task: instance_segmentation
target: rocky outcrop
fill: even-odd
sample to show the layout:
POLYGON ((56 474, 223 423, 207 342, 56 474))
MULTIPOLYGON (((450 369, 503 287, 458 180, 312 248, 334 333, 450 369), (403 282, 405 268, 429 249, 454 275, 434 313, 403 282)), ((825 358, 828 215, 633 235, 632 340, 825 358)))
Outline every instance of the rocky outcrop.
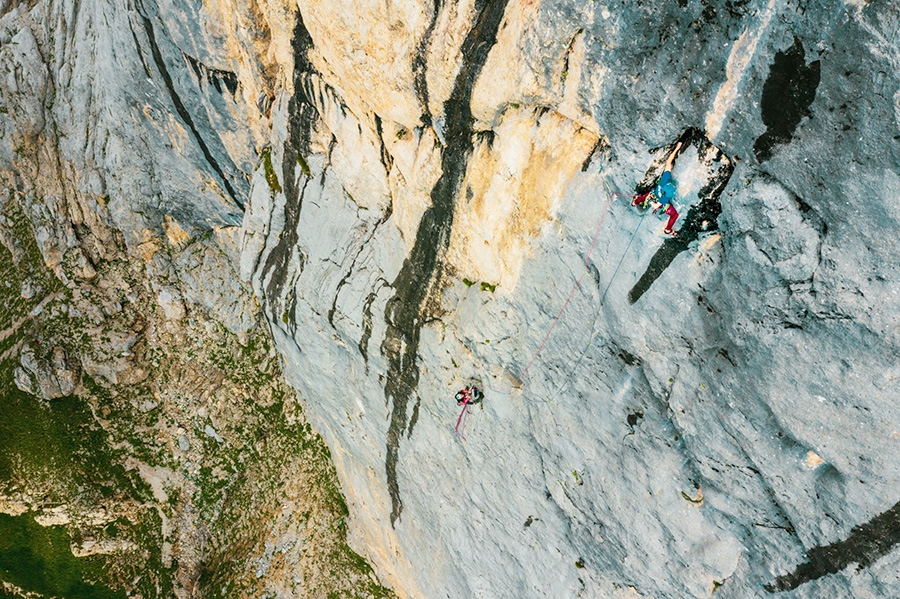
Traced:
POLYGON ((24 347, 20 355, 20 365, 15 372, 15 378, 16 386, 21 390, 46 400, 62 397, 70 394, 74 391, 80 375, 77 364, 70 364, 64 349, 60 347, 54 347, 48 355, 39 360, 34 349, 30 347, 24 347))
MULTIPOLYGON (((893 232, 900 146, 897 9, 884 2, 733 1, 623 4, 561 1, 187 3, 144 0, 124 8, 101 2, 3 4, 0 34, 2 168, 49 268, 85 319, 88 341, 77 354, 82 374, 110 385, 146 385, 161 343, 191 344, 199 313, 206 328, 245 343, 257 337, 254 293, 283 364, 283 375, 303 399, 312 423, 328 443, 350 514, 349 542, 402 597, 761 597, 870 597, 896 595, 898 416, 898 261, 893 232), (631 207, 627 196, 650 189, 677 141, 678 237, 665 237, 658 217, 631 207), (486 393, 455 435, 457 389, 474 380, 486 393), (113 262, 141 277, 110 275, 113 262)), ((266 537, 204 551, 182 540, 166 550, 186 564, 177 586, 184 595, 214 592, 200 565, 205 554, 221 567, 253 544, 253 567, 268 592, 291 597, 304 585, 287 585, 293 535, 291 494, 266 537)), ((238 443, 237 424, 253 408, 166 433, 178 452, 238 443)), ((21 386, 34 393, 53 368, 37 365, 16 346, 21 386)), ((157 492, 170 474, 134 466, 157 492)), ((167 414, 194 409, 173 388, 167 414)), ((16 257, 16 236, 7 225, 1 237, 16 257)), ((203 537, 181 514, 185 539, 203 537)), ((15 290, 24 299, 39 280, 15 290)))

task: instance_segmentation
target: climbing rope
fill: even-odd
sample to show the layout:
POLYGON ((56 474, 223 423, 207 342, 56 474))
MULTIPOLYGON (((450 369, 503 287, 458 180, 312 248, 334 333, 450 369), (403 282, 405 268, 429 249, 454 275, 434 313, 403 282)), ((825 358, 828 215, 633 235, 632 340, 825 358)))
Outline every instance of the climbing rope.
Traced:
MULTIPOLYGON (((619 271, 624 260, 627 255, 631 245, 636 237, 639 230, 643 222, 649 211, 645 210, 642 215, 640 220, 625 249, 600 299, 599 305, 602 306, 608 292, 619 271)), ((618 192, 614 192, 610 191, 610 196, 614 195, 634 199, 636 195, 623 194, 618 192)))
POLYGON ((560 320, 564 312, 579 288, 591 265, 590 261, 598 239, 600 231, 607 215, 612 201, 616 197, 624 197, 632 199, 637 196, 610 191, 604 179, 604 185, 608 188, 607 200, 604 206, 588 252, 585 258, 585 267, 583 272, 577 280, 561 308, 548 329, 539 346, 532 356, 522 373, 517 379, 518 386, 511 388, 496 388, 486 385, 491 391, 510 393, 524 385, 525 378, 529 370, 543 350, 553 330, 560 320))
POLYGON ((464 430, 465 426, 464 417, 468 414, 469 406, 470 406, 469 397, 467 397, 463 403, 463 407, 461 412, 457 420, 455 430, 455 434, 463 438, 464 440, 464 430))
MULTIPOLYGON (((608 292, 619 271, 623 262, 649 211, 644 211, 638 224, 630 238, 614 271, 601 297, 598 308, 591 326, 591 333, 587 344, 572 368, 565 378, 563 384, 548 402, 553 402, 568 385, 572 375, 576 372, 578 367, 592 345, 596 334, 595 330, 597 319, 599 315, 599 307, 602 307, 608 292)), ((610 191, 610 194, 633 199, 638 196, 618 193, 610 191)))
POLYGON ((496 392, 507 393, 511 393, 524 385, 524 381, 528 371, 534 363, 546 344, 553 330, 561 318, 563 313, 575 294, 584 278, 589 271, 590 263, 590 259, 595 248, 600 231, 607 214, 614 194, 610 193, 605 204, 591 243, 589 250, 585 259, 585 268, 583 272, 576 282, 560 310, 556 316, 540 344, 538 348, 532 356, 522 373, 517 379, 517 386, 510 388, 496 388, 486 384, 486 388, 496 392))
MULTIPOLYGON (((539 346, 518 378, 518 386, 511 388, 495 388, 488 385, 485 386, 493 391, 510 393, 523 386, 527 373, 544 348, 553 330, 560 320, 563 313, 574 296, 590 267, 590 259, 595 248, 598 237, 612 201, 616 196, 633 200, 637 195, 612 191, 604 179, 604 185, 608 192, 607 199, 590 247, 585 260, 585 269, 575 284, 542 340, 539 346)), ((644 212, 610 278, 601 296, 598 308, 604 304, 606 297, 639 231, 648 212, 644 212)), ((587 345, 579 357, 566 380, 575 372, 592 344, 595 334, 594 330, 599 312, 598 310, 591 327, 591 335, 587 345)), ((566 383, 554 395, 550 402, 554 400, 565 387, 566 383)))
MULTIPOLYGON (((585 258, 584 271, 577 280, 561 308, 548 329, 541 342, 517 380, 518 385, 511 388, 496 388, 486 384, 485 387, 495 392, 510 393, 521 388, 524 384, 527 373, 543 350, 549 338, 591 267, 590 261, 598 239, 600 231, 607 215, 612 201, 616 197, 623 197, 632 200, 638 196, 632 194, 628 194, 612 191, 604 179, 604 185, 607 190, 607 200, 604 206, 588 252, 585 258)), ((587 345, 566 377, 564 383, 547 403, 552 403, 566 387, 571 376, 577 369, 592 344, 596 334, 594 330, 599 313, 599 309, 604 303, 608 293, 639 231, 648 212, 645 211, 630 238, 601 296, 597 311, 591 326, 591 333, 587 345)), ((462 409, 456 423, 455 433, 464 438, 463 433, 470 405, 468 397, 462 404, 462 409)))
POLYGON ((519 378, 519 383, 522 384, 527 373, 543 349, 553 330, 558 323, 563 313, 573 297, 590 268, 590 259, 593 252, 603 223, 608 213, 614 193, 610 193, 602 213, 589 250, 585 259, 585 270, 578 279, 543 339, 540 345, 523 371, 519 378))

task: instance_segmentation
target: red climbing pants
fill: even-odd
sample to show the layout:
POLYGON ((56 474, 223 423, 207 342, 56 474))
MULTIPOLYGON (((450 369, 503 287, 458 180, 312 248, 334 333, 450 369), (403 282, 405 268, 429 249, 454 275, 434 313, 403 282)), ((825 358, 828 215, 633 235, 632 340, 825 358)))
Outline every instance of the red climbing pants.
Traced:
POLYGON ((675 223, 679 216, 679 214, 670 202, 666 207, 665 212, 669 217, 666 227, 666 231, 672 231, 675 223))

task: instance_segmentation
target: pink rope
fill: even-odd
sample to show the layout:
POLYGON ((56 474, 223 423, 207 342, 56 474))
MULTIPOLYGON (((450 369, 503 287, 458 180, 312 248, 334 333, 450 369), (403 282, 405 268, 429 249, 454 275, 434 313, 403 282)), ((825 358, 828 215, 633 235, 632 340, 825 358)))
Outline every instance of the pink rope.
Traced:
MULTIPOLYGON (((623 197, 633 199, 636 195, 610 191, 605 205, 592 240, 590 248, 585 259, 585 270, 578 279, 544 337, 540 345, 518 378, 518 388, 524 384, 525 376, 544 348, 552 332, 580 285, 588 271, 592 254, 596 246, 596 242, 614 196, 623 197)), ((463 408, 457 420, 455 431, 457 435, 461 435, 460 430, 464 428, 464 418, 469 408, 469 397, 466 397, 463 403, 463 408)), ((514 388, 500 389, 485 385, 489 389, 500 392, 512 392, 514 388)))
POLYGON ((463 408, 458 418, 455 429, 455 434, 461 435, 460 428, 464 416, 467 412, 469 407, 469 401, 472 395, 467 395, 463 402, 463 408))
POLYGON ((560 319, 563 313, 578 289, 590 266, 590 259, 596 245, 600 230, 608 212, 613 196, 617 196, 634 198, 634 195, 624 194, 616 192, 610 192, 596 230, 588 253, 585 260, 585 270, 576 282, 570 293, 543 339, 539 347, 529 362, 519 378, 520 385, 524 383, 524 377, 543 349, 550 335, 560 319))

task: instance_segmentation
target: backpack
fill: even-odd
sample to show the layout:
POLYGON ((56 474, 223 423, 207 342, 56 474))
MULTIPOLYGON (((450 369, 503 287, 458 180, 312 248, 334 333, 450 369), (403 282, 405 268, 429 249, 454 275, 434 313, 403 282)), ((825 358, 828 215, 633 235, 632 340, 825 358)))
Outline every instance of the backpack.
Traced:
POLYGON ((676 189, 675 185, 671 180, 663 186, 657 185, 654 190, 654 194, 659 202, 664 204, 669 203, 676 197, 676 189))

